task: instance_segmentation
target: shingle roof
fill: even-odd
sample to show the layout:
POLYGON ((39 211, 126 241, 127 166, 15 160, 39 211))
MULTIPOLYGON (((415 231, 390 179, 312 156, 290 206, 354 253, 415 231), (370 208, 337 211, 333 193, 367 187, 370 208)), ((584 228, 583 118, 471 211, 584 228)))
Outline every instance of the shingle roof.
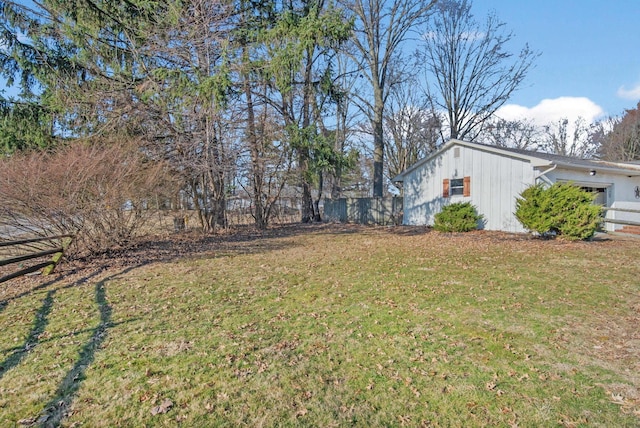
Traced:
POLYGON ((531 157, 547 160, 555 164, 588 168, 605 167, 623 170, 636 170, 640 171, 640 164, 634 163, 611 162, 594 159, 586 159, 575 157, 548 153, 530 150, 511 148, 493 146, 477 143, 471 143, 478 146, 483 146, 510 152, 531 157))
POLYGON ((589 159, 583 159, 575 157, 546 153, 537 151, 495 146, 479 143, 456 140, 450 140, 438 150, 425 158, 420 160, 392 180, 395 181, 403 181, 404 174, 415 169, 432 158, 438 155, 452 146, 459 145, 485 150, 506 155, 511 154, 518 158, 529 160, 547 161, 544 164, 550 166, 557 165, 571 168, 586 169, 605 169, 611 172, 618 173, 624 173, 636 175, 640 175, 640 164, 632 163, 620 163, 589 159))

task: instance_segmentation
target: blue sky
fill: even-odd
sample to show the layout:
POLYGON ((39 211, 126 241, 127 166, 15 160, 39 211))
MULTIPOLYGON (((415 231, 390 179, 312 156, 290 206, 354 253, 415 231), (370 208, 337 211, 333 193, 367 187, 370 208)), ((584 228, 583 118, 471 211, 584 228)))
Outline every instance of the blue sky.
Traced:
POLYGON ((500 112, 505 116, 526 116, 539 122, 564 116, 570 119, 581 116, 590 121, 612 115, 621 115, 625 109, 635 108, 640 98, 640 34, 637 29, 640 18, 640 0, 475 0, 471 9, 479 23, 485 18, 489 10, 495 11, 498 17, 515 35, 514 49, 518 50, 526 43, 541 54, 523 86, 500 112))
MULTIPOLYGON (((640 100, 640 34, 637 29, 640 18, 640 0, 473 0, 472 10, 478 21, 482 22, 490 10, 495 11, 498 16, 515 35, 511 51, 516 52, 526 43, 541 54, 523 86, 499 112, 502 117, 509 119, 528 118, 542 125, 564 117, 572 120, 580 116, 590 122, 611 115, 620 115, 625 108, 634 108, 640 100)), ((0 80, 0 90, 4 89, 4 82, 0 80)), ((11 95, 16 91, 9 91, 4 95, 11 95)))

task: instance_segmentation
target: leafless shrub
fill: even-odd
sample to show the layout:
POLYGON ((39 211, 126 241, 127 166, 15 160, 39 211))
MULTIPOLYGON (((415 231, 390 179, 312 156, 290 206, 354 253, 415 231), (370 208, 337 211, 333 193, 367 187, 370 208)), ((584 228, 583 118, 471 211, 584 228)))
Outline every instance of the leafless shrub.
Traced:
POLYGON ((0 220, 4 225, 0 232, 9 236, 72 234, 76 236, 71 251, 75 254, 95 253, 126 244, 141 231, 143 226, 153 213, 156 201, 171 194, 173 186, 165 167, 161 162, 149 162, 135 145, 75 143, 51 153, 36 152, 13 156, 0 162, 0 220))

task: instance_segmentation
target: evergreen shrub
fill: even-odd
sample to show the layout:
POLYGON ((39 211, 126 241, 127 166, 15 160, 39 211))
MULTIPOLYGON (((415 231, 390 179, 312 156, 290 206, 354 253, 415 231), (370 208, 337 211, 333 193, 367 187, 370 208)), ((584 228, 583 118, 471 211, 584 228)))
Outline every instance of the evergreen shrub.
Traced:
POLYGON ((443 232, 466 232, 477 229, 484 218, 482 215, 478 214, 476 208, 469 202, 454 203, 443 207, 442 211, 435 215, 434 228, 435 230, 443 232))
POLYGON ((516 217, 526 229, 545 237, 549 236, 560 235, 573 240, 583 240, 591 238, 599 227, 601 220, 601 207, 593 204, 595 196, 570 183, 556 183, 549 187, 540 184, 532 186, 524 190, 516 201, 516 217))

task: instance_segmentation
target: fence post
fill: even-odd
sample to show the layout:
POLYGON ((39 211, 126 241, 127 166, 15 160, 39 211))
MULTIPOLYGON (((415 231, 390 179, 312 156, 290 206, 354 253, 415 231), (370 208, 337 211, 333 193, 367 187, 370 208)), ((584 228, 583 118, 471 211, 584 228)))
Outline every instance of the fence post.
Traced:
POLYGON ((52 273, 64 254, 64 252, 72 242, 72 238, 66 237, 68 238, 62 238, 61 243, 61 249, 63 250, 53 255, 51 264, 44 268, 41 275, 48 275, 52 273))

